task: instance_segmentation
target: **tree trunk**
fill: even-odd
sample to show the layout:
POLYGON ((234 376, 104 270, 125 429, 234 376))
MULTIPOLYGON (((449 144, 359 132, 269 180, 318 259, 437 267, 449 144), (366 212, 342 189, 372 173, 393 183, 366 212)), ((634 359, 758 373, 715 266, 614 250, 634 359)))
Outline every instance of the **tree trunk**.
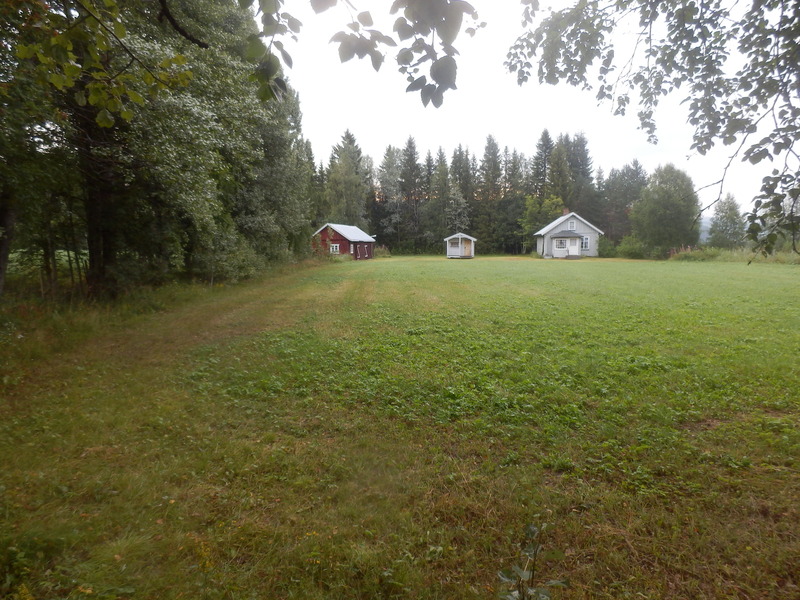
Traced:
POLYGON ((0 194, 0 297, 3 293, 6 275, 16 220, 16 215, 13 206, 10 194, 7 190, 3 190, 0 194))
POLYGON ((95 120, 95 110, 91 107, 75 107, 73 112, 75 125, 74 142, 79 151, 80 165, 84 180, 84 204, 86 220, 88 258, 87 283, 89 297, 115 296, 117 292, 117 282, 113 275, 113 267, 116 262, 116 232, 114 192, 114 182, 115 178, 113 158, 107 157, 107 148, 113 144, 111 129, 100 127, 95 120))

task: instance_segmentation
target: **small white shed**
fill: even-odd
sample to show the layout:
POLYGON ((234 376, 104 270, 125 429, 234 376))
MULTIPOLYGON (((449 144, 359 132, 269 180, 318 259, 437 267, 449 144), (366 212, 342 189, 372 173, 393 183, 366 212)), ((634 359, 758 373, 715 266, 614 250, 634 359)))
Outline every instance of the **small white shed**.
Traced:
POLYGON ((477 239, 466 234, 460 232, 443 239, 446 245, 446 252, 447 258, 473 258, 475 245, 477 239))

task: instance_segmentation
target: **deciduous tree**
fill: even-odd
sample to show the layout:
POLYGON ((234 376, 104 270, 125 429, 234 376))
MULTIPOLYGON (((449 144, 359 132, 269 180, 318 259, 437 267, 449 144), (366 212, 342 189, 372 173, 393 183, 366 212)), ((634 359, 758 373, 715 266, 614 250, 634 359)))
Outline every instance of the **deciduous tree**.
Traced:
POLYGON ((670 164, 656 169, 649 179, 648 184, 643 190, 641 199, 631 208, 631 219, 634 236, 655 252, 664 254, 671 248, 696 244, 700 235, 696 220, 700 207, 698 198, 691 178, 684 172, 670 164))
POLYGON ((710 226, 708 244, 713 247, 724 248, 735 248, 743 245, 746 228, 745 221, 740 208, 734 197, 729 194, 715 205, 715 211, 710 226))

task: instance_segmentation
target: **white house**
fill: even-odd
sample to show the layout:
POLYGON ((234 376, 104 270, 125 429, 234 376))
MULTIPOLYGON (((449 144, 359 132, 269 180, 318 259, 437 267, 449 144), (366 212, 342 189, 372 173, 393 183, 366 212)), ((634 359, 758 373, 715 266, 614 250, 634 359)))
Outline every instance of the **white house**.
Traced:
POLYGON ((537 253, 546 258, 579 258, 583 256, 598 256, 599 238, 604 232, 575 213, 570 212, 555 220, 534 234, 537 253))
POLYGON ((446 245, 446 254, 448 258, 473 258, 475 243, 477 239, 466 234, 460 232, 443 239, 446 245))

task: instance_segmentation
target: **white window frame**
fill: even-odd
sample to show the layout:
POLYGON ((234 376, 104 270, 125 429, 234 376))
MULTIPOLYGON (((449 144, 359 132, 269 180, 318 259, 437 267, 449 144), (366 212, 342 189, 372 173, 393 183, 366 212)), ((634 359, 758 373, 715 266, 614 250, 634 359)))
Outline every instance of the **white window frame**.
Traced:
POLYGON ((581 250, 589 250, 590 248, 590 237, 588 236, 583 236, 581 239, 581 250))
POLYGON ((453 248, 457 248, 460 246, 460 242, 458 238, 454 238, 450 240, 449 241, 449 247, 453 248))
POLYGON ((331 254, 339 254, 340 252, 340 244, 336 243, 331 243, 329 246, 329 250, 331 254))
POLYGON ((574 220, 569 220, 568 223, 568 230, 573 231, 577 230, 576 229, 576 221, 574 220))
POLYGON ((566 239, 562 238, 554 239, 555 243, 555 248, 558 249, 566 249, 567 247, 566 239))

